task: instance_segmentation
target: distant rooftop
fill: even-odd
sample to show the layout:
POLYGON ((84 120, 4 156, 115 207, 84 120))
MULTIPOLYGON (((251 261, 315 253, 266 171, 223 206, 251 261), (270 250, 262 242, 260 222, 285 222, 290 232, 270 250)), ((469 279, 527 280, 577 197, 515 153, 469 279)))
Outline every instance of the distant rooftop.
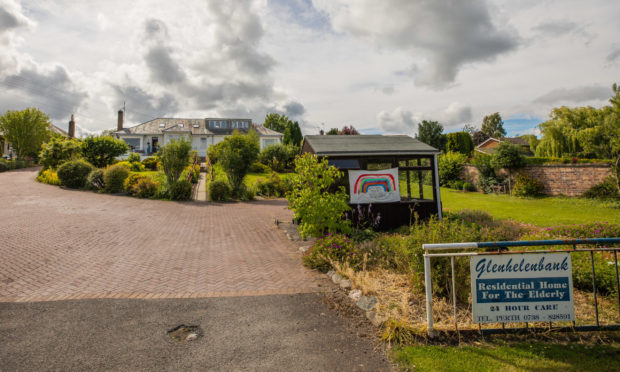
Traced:
POLYGON ((150 135, 161 134, 165 132, 190 132, 194 135, 212 135, 216 134, 221 135, 229 135, 235 130, 239 130, 246 133, 250 128, 254 128, 259 135, 266 136, 283 136, 283 134, 264 127, 265 126, 252 124, 252 119, 213 118, 199 119, 177 118, 157 118, 113 133, 124 134, 150 135))
POLYGON ((418 140, 406 135, 313 135, 304 137, 305 144, 311 148, 316 155, 323 156, 361 156, 384 155, 419 155, 438 154, 440 151, 418 140))

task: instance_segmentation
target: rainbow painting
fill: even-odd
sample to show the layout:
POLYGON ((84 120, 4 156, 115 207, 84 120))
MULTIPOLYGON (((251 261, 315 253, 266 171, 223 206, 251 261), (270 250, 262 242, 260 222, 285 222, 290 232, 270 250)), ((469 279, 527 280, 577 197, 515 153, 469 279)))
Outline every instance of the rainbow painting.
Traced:
POLYGON ((350 191, 350 197, 351 203, 357 204, 368 203, 382 203, 400 201, 400 195, 398 177, 398 168, 376 171, 349 171, 350 191))

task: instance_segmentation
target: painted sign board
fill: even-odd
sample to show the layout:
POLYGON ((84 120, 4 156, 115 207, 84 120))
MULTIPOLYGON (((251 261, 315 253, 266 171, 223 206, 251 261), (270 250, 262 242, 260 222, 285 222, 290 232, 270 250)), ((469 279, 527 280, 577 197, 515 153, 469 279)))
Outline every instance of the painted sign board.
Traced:
POLYGON ((398 168, 376 171, 371 171, 363 170, 361 171, 349 170, 350 194, 350 203, 355 204, 380 203, 396 202, 400 202, 400 195, 398 173, 398 168))
POLYGON ((567 321, 574 320, 574 305, 571 258, 569 253, 548 253, 546 254, 523 254, 479 255, 471 257, 470 265, 472 294, 472 300, 474 323, 546 322, 551 321, 567 321))

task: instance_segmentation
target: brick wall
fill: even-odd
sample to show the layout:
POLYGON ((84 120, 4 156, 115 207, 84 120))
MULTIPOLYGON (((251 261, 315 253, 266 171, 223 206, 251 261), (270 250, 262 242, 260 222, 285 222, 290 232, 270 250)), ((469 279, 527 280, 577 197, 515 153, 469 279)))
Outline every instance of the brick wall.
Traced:
MULTIPOLYGON (((543 184, 544 188, 543 193, 549 195, 555 195, 578 196, 594 185, 603 181, 607 176, 611 175, 611 169, 610 165, 602 164, 552 164, 548 165, 527 166, 519 171, 526 173, 543 184)), ((471 182, 475 185, 478 176, 478 172, 476 168, 470 165, 463 166, 463 177, 471 182)))

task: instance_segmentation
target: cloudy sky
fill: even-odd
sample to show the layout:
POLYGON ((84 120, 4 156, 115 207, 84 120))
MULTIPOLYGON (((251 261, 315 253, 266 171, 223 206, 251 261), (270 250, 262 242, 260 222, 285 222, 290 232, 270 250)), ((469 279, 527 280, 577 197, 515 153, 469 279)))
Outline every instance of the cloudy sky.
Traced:
POLYGON ((158 117, 248 117, 261 124, 267 112, 281 112, 300 122, 305 134, 315 134, 320 129, 353 125, 364 133, 416 133, 419 120, 439 120, 448 132, 458 130, 466 123, 478 127, 484 115, 499 111, 510 134, 534 133, 536 125, 547 118, 551 108, 561 106, 600 106, 607 103, 613 82, 620 82, 620 2, 611 0, 519 0, 471 1, 459 0, 201 0, 166 1, 140 0, 32 1, 0 0, 0 112, 34 106, 46 112, 57 126, 64 128, 73 113, 82 135, 116 127, 116 111, 126 105, 126 125, 133 125, 158 117))

